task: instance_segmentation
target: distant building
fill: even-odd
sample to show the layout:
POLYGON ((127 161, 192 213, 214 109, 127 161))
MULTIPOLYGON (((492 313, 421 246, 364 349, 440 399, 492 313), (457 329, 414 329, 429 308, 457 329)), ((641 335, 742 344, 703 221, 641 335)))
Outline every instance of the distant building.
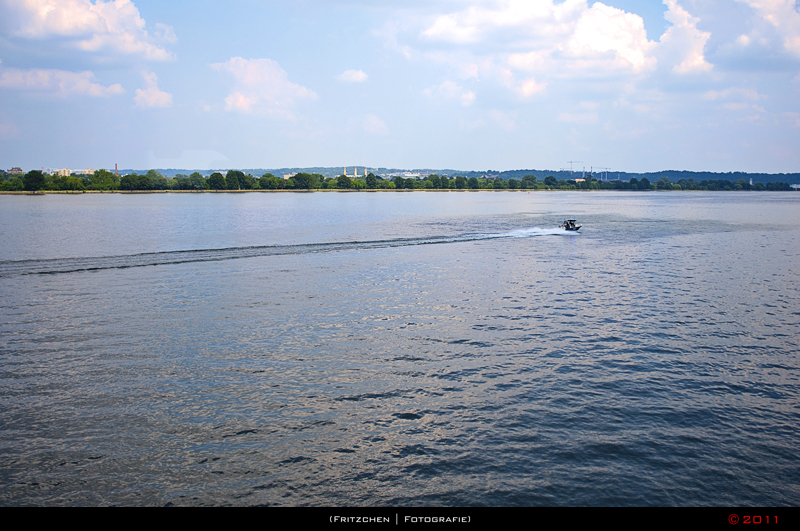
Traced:
POLYGON ((288 180, 298 174, 297 173, 293 173, 291 174, 284 174, 283 177, 284 180, 288 180))
POLYGON ((22 169, 19 167, 14 167, 7 171, 7 173, 10 175, 19 175, 24 173, 22 169))
MULTIPOLYGON (((357 167, 354 167, 354 171, 353 175, 348 175, 346 166, 343 169, 343 175, 351 178, 355 179, 359 177, 357 167)), ((367 168, 364 168, 364 178, 366 178, 368 174, 368 172, 367 168)))
POLYGON ((63 177, 67 177, 71 175, 71 170, 67 169, 68 168, 65 168, 61 169, 56 172, 58 176, 63 177))

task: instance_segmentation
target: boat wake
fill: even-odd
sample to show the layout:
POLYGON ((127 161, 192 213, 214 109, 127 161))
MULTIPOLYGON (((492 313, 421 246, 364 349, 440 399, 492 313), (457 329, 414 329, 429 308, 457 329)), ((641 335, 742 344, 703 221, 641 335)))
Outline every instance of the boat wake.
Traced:
POLYGON ((112 256, 0 261, 0 278, 5 278, 26 275, 45 275, 163 265, 230 260, 242 258, 365 250, 478 241, 507 238, 527 238, 539 236, 562 235, 571 235, 559 228, 546 229, 530 228, 490 234, 468 234, 456 236, 437 236, 417 238, 406 238, 366 241, 337 242, 285 245, 270 245, 143 253, 112 256))

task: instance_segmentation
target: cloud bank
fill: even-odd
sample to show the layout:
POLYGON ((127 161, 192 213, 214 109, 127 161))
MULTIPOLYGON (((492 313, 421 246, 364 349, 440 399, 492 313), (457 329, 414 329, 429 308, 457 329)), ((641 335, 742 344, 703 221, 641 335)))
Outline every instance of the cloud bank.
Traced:
POLYGON ((295 116, 290 112, 298 100, 314 100, 318 97, 315 92, 307 88, 289 81, 287 72, 275 61, 267 58, 255 59, 245 59, 241 57, 234 57, 223 63, 215 63, 210 65, 212 69, 229 75, 234 81, 234 89, 225 99, 225 110, 246 114, 262 114, 291 119, 295 116))
POLYGON ((73 95, 95 97, 105 97, 126 93, 120 84, 114 84, 107 87, 93 81, 94 75, 91 71, 73 72, 55 69, 32 69, 26 70, 11 68, 0 68, 0 88, 14 89, 23 91, 47 93, 60 96, 68 96, 73 95))
POLYGON ((145 28, 145 23, 135 5, 130 0, 118 0, 106 2, 98 0, 94 3, 88 0, 2 0, 2 11, 11 27, 11 35, 18 38, 33 40, 52 40, 83 51, 136 56, 152 61, 167 61, 176 58, 157 41, 175 42, 176 36, 172 28, 163 24, 157 25, 156 35, 150 35, 145 28))
POLYGON ((344 72, 338 77, 339 81, 350 83, 360 83, 365 81, 368 79, 368 75, 364 72, 360 70, 352 70, 352 69, 344 72))
POLYGON ((134 99, 136 107, 141 108, 166 108, 172 106, 172 94, 162 91, 158 87, 158 81, 155 73, 151 73, 143 72, 142 75, 148 88, 136 90, 134 99))

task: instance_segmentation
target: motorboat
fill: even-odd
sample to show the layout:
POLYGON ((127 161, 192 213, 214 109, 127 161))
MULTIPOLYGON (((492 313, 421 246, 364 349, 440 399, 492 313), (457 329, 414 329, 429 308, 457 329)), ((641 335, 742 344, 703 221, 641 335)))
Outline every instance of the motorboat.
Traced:
POLYGON ((576 225, 576 220, 572 219, 568 219, 570 220, 564 220, 564 222, 559 226, 562 228, 567 231, 572 231, 577 232, 581 227, 580 225, 576 225))

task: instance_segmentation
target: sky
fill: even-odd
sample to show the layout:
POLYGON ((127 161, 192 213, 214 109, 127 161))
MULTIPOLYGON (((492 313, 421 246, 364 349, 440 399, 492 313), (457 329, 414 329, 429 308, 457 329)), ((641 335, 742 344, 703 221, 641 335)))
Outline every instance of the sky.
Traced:
POLYGON ((587 168, 637 172, 666 170, 780 172, 800 172, 800 0, 606 0, 602 2, 538 0, 297 0, 290 2, 243 0, 135 0, 0 0, 0 168, 151 168, 214 169, 340 166, 482 170, 587 168))

